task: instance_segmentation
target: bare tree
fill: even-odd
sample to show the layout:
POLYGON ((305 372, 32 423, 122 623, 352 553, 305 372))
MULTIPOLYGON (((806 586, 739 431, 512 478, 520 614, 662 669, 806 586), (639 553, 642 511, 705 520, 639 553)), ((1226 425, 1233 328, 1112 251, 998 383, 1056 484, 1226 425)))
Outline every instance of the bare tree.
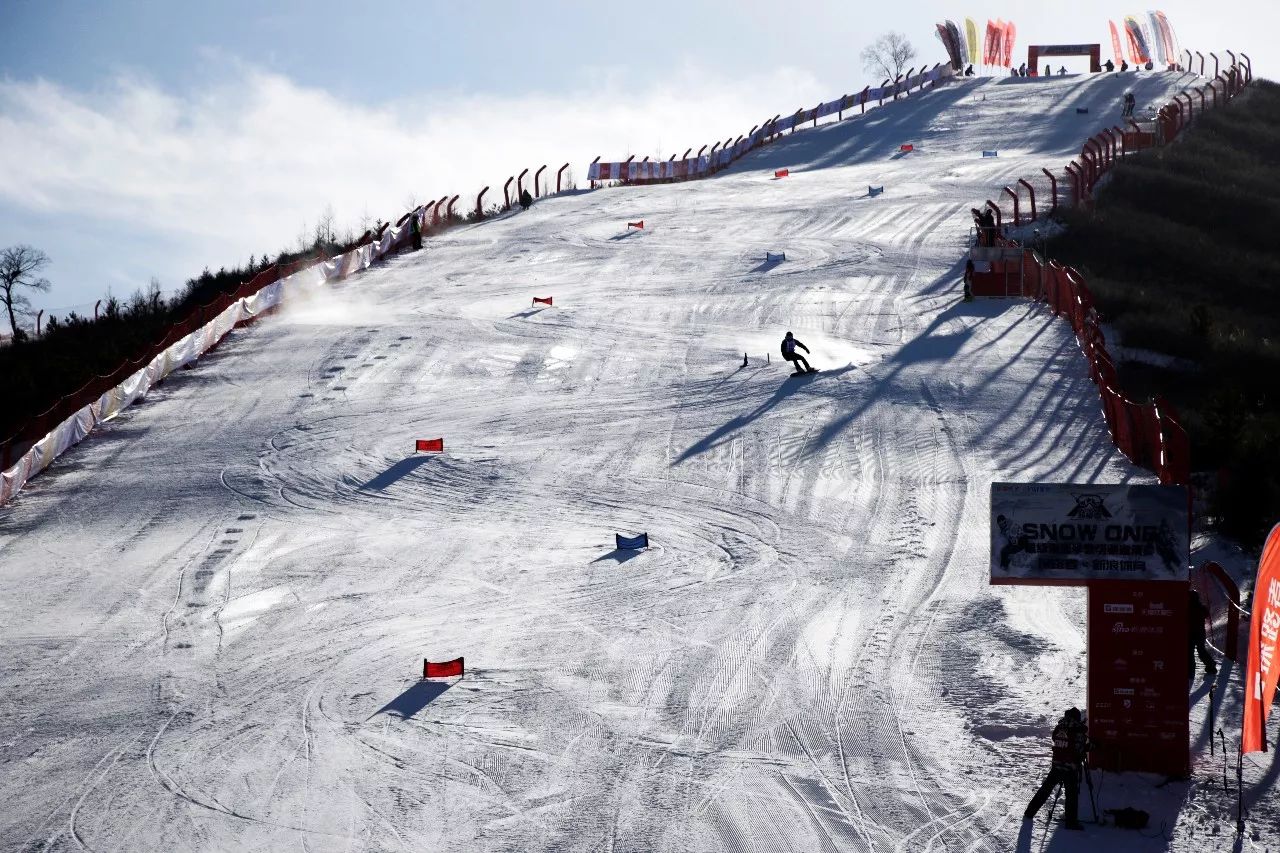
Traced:
POLYGON ((904 34, 891 31, 882 35, 873 43, 864 48, 861 54, 864 70, 875 77, 894 80, 902 74, 908 63, 916 57, 917 53, 904 34))
POLYGON ((319 246, 332 244, 334 239, 334 227, 335 217, 332 205, 328 204, 321 213, 315 225, 313 245, 319 246))
POLYGON ((16 321, 16 313, 25 313, 30 304, 28 297, 20 292, 19 287, 46 293, 52 286, 46 278, 36 278, 35 274, 49 263, 49 258, 41 251, 28 245, 18 245, 4 249, 0 254, 0 298, 7 311, 12 333, 16 341, 20 337, 16 321))

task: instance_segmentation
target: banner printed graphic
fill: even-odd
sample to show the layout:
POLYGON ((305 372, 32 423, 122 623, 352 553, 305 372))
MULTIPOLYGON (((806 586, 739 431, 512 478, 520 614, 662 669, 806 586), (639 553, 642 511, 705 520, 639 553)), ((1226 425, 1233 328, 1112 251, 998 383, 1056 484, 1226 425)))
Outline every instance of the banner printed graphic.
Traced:
POLYGON ((1181 486, 1023 483, 993 483, 991 487, 991 583, 1082 583, 1096 579, 1187 581, 1188 571, 1187 497, 1181 486))
POLYGON ((1264 727, 1272 705, 1280 671, 1280 662, 1277 658, 1277 642, 1280 635, 1280 525, 1276 525, 1269 534, 1260 559, 1253 595, 1246 674, 1241 751, 1246 753, 1264 750, 1264 727))

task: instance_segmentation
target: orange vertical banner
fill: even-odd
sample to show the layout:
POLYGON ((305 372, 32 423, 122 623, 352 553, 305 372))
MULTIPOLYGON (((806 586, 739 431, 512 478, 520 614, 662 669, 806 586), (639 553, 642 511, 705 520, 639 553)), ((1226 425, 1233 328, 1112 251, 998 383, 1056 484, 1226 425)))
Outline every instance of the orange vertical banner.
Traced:
POLYGON ((1245 684, 1244 711, 1241 752, 1246 753, 1266 750, 1265 723, 1271 709, 1280 670, 1280 662, 1276 661, 1277 639, 1280 634, 1280 525, 1276 525, 1269 534, 1260 560, 1254 588, 1245 684))

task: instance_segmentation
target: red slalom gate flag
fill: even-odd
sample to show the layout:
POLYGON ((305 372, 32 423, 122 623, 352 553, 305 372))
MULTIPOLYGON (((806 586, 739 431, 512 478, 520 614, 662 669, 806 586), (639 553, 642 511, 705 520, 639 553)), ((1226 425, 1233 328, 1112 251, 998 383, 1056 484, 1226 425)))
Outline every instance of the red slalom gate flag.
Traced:
POLYGON ((774 174, 774 178, 784 178, 789 176, 789 169, 783 169, 781 170, 776 170, 774 174))
POLYGON ((423 679, 432 678, 462 676, 464 672, 464 658, 460 657, 451 661, 439 662, 431 662, 424 659, 423 679))
POLYGON ((628 228, 635 228, 643 230, 644 228, 644 222, 645 221, 641 220, 637 222, 628 222, 627 225, 628 228))
POLYGON ((533 304, 544 304, 549 306, 553 305, 553 297, 548 297, 544 298, 540 297, 532 297, 533 304))
POLYGON ((416 440, 416 451, 433 452, 443 452, 444 448, 443 438, 437 438, 433 439, 422 439, 416 440))
POLYGON ((1280 523, 1270 531, 1260 560, 1253 595, 1249 650, 1247 660, 1241 753, 1266 751, 1265 723, 1271 709, 1280 671, 1280 663, 1277 659, 1277 641, 1280 636, 1280 523))
POLYGON ((914 149, 913 144, 903 144, 899 146, 901 152, 912 152, 914 149))

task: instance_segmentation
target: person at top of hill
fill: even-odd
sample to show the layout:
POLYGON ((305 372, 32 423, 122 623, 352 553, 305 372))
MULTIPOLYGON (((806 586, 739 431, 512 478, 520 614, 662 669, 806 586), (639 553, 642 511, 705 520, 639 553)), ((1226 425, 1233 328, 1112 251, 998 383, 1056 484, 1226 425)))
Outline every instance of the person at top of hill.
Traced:
POLYGON ((1124 60, 1122 60, 1120 68, 1120 72, 1122 73, 1127 71, 1129 67, 1128 62, 1124 60))
POLYGON ((795 375, 817 372, 809 364, 805 358, 796 352, 797 347, 809 354, 810 350, 789 331, 787 331, 781 344, 781 351, 783 359, 792 363, 795 368, 795 375))
POLYGON ((1021 63, 1018 69, 1018 76, 1023 77, 1027 76, 1027 67, 1025 63, 1021 63))
POLYGON ((1114 62, 1109 59, 1104 63, 1105 70, 1109 73, 1114 72, 1115 68, 1114 62))
POLYGON ((1060 66, 1058 73, 1059 76, 1063 76, 1066 75, 1067 71, 1064 66, 1060 66))
POLYGON ((967 66, 964 72, 964 76, 969 77, 974 76, 974 69, 972 64, 967 66))
POLYGON ((1044 77, 1050 77, 1052 74, 1051 64, 1046 64, 1044 72, 1044 77))
POLYGON ((1031 821, 1059 784, 1065 788, 1066 800, 1063 823, 1067 829, 1078 830, 1083 829, 1078 817, 1078 799, 1084 761, 1089 747, 1088 730, 1078 709, 1073 707, 1065 712, 1052 733, 1052 760, 1051 769, 1024 812, 1023 821, 1031 821))
POLYGON ((527 188, 522 190, 519 200, 519 202, 524 210, 528 210, 533 203, 533 198, 527 188))

